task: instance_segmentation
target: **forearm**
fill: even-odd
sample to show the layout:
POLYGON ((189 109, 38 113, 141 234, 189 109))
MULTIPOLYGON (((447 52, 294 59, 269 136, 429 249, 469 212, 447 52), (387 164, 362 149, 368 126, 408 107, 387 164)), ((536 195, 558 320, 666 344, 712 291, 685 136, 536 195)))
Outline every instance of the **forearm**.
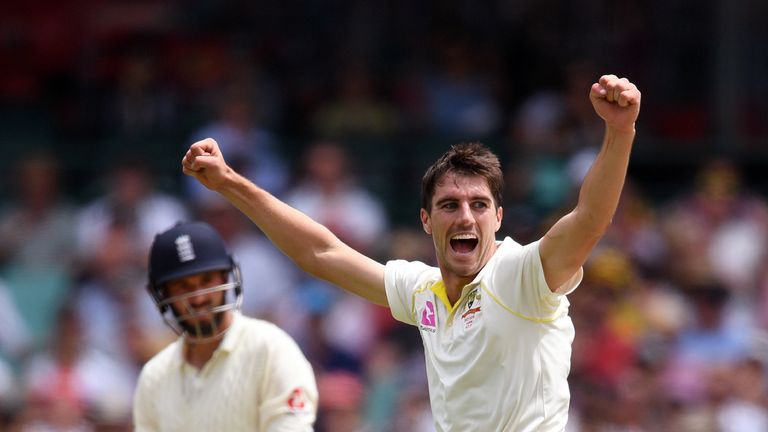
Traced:
POLYGON ((215 140, 209 138, 192 144, 182 159, 182 169, 185 174, 193 176, 205 186, 219 193, 253 221, 271 241, 277 247, 307 273, 331 283, 380 305, 387 305, 387 299, 384 284, 384 266, 346 245, 325 227, 270 194, 236 172, 226 164, 215 140))
POLYGON ((340 243, 337 237, 326 228, 299 211, 279 200, 266 191, 234 171, 230 170, 225 179, 216 190, 255 223, 259 228, 280 250, 294 261, 304 270, 312 274, 316 275, 318 267, 316 257, 340 243))
POLYGON ((610 224, 617 208, 627 171, 631 150, 635 135, 635 124, 639 111, 641 95, 637 87, 625 78, 619 78, 614 75, 602 75, 598 82, 593 84, 590 91, 590 99, 597 114, 605 121, 606 131, 600 151, 584 179, 579 194, 578 202, 574 210, 562 218, 545 234, 540 245, 540 254, 547 284, 554 290, 570 279, 585 261, 610 224))
POLYGON ((601 149, 584 179, 580 190, 578 202, 574 214, 581 229, 598 236, 602 235, 610 224, 618 205, 627 172, 630 154, 635 135, 634 128, 630 130, 615 130, 607 127, 601 149))
POLYGON ((215 189, 254 222, 276 247, 295 262, 303 271, 380 305, 388 305, 384 286, 383 265, 356 251, 344 243, 326 227, 268 193, 232 170, 228 170, 223 181, 215 189))

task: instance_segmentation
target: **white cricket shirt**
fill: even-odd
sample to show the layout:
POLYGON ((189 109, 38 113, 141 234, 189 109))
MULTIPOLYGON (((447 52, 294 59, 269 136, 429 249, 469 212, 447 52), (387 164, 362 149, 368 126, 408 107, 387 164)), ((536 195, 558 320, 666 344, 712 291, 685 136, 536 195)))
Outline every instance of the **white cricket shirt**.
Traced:
POLYGON ((567 379, 570 368, 571 346, 574 336, 574 328, 568 313, 569 302, 565 296, 578 286, 583 274, 581 269, 555 293, 551 292, 545 281, 537 242, 522 246, 507 237, 474 281, 464 287, 460 298, 453 307, 449 303, 439 269, 420 262, 392 261, 387 263, 385 273, 386 291, 393 316, 400 321, 419 327, 423 341, 432 411, 438 431, 515 431, 563 431, 566 425, 570 395, 567 379))
POLYGON ((312 368, 294 341, 282 330, 271 323, 246 317, 237 313, 230 328, 212 357, 200 371, 183 360, 183 340, 179 338, 151 359, 142 369, 134 400, 134 422, 136 431, 311 431, 316 414, 318 393, 312 368))

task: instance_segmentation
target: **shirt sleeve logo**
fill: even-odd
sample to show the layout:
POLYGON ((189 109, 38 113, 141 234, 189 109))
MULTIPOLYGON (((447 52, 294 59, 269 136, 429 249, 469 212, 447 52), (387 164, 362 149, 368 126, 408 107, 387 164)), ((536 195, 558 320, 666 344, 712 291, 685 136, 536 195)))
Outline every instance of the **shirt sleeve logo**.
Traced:
POLYGON ((428 299, 425 303, 424 309, 421 310, 420 328, 424 330, 434 332, 436 329, 436 322, 435 307, 433 302, 428 299))
POLYGON ((292 392, 288 400, 288 405, 289 409, 293 412, 302 411, 306 407, 307 403, 305 396, 300 388, 295 388, 292 392))

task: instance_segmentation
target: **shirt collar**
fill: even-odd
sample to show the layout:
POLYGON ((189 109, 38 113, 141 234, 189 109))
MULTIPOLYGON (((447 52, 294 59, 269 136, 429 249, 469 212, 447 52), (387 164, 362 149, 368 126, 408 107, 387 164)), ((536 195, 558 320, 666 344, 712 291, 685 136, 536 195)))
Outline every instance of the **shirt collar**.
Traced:
POLYGON ((240 339, 241 331, 243 323, 241 313, 238 311, 234 311, 232 315, 232 321, 229 328, 224 335, 220 345, 219 346, 216 351, 229 353, 233 351, 237 343, 240 339))
MULTIPOLYGON (((499 251, 503 248, 511 247, 511 245, 519 245, 509 237, 507 237, 502 241, 496 241, 497 248, 493 255, 472 281, 463 287, 463 292, 468 287, 479 285, 486 270, 499 255, 499 251)), ((431 284, 429 288, 444 304, 449 311, 453 311, 460 302, 458 300, 455 305, 451 305, 447 295, 447 291, 443 280, 441 279, 431 284)))

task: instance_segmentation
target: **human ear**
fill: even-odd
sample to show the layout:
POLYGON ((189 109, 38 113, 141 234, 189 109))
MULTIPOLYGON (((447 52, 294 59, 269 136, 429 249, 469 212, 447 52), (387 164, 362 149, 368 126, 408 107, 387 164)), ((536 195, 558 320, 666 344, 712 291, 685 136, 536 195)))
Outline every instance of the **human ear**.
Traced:
POLYGON ((432 234, 430 217, 428 212, 424 209, 422 208, 420 211, 420 217, 422 224, 423 229, 428 235, 432 234))

